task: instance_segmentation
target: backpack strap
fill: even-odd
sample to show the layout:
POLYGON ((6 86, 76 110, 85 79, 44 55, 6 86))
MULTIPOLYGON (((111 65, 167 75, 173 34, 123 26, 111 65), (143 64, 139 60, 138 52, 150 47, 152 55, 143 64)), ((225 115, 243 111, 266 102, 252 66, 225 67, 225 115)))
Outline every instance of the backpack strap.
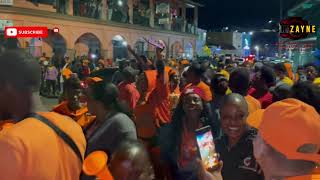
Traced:
POLYGON ((54 130, 57 135, 63 139, 66 144, 70 147, 77 156, 81 163, 83 162, 83 158, 80 151, 78 147, 69 135, 68 135, 64 132, 57 126, 46 118, 40 115, 35 113, 32 113, 28 116, 34 118, 42 122, 48 126, 53 130, 54 130))

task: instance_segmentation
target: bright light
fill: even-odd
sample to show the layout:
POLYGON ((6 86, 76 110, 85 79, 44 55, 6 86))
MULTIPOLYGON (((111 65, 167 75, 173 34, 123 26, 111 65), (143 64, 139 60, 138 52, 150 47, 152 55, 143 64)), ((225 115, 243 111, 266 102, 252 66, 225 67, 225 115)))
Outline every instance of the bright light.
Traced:
POLYGON ((235 32, 238 32, 238 30, 235 30, 235 32))
POLYGON ((94 59, 98 56, 94 54, 91 54, 91 58, 94 59))
POLYGON ((118 6, 123 6, 123 1, 122 0, 118 0, 118 6))
POLYGON ((226 30, 230 29, 228 28, 230 27, 225 27, 226 30))
POLYGON ((259 51, 257 50, 259 50, 259 46, 255 46, 255 50, 259 51))
POLYGON ((129 44, 125 41, 123 41, 122 44, 123 46, 127 46, 129 44))
POLYGON ((253 34, 252 30, 250 33, 249 31, 249 35, 253 35, 253 34))
POLYGON ((274 21, 271 20, 269 20, 268 23, 270 24, 274 21))

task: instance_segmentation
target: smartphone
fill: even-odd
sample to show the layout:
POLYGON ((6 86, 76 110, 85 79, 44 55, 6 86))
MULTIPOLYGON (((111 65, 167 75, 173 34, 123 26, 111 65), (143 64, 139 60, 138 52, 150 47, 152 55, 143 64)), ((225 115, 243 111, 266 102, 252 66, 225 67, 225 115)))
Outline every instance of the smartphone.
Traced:
POLYGON ((158 48, 163 49, 165 48, 161 42, 157 40, 150 38, 151 39, 144 38, 145 41, 154 46, 158 48))
POLYGON ((206 169, 213 169, 219 164, 218 155, 216 152, 215 146, 212 133, 211 128, 210 126, 207 126, 196 130, 196 137, 198 149, 199 154, 204 165, 206 169))

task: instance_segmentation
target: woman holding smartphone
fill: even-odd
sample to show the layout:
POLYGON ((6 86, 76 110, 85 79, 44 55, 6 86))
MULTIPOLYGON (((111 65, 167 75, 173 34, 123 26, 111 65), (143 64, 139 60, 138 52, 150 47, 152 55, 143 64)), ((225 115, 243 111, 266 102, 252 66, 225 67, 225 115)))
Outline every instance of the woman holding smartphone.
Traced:
POLYGON ((200 158, 197 146, 196 135, 195 131, 198 129, 210 124, 207 117, 207 111, 204 98, 204 93, 199 87, 190 87, 182 92, 179 103, 173 115, 171 123, 160 128, 160 143, 161 157, 164 163, 164 173, 167 179, 184 180, 188 180, 207 179, 203 177, 203 168, 199 160, 200 158))

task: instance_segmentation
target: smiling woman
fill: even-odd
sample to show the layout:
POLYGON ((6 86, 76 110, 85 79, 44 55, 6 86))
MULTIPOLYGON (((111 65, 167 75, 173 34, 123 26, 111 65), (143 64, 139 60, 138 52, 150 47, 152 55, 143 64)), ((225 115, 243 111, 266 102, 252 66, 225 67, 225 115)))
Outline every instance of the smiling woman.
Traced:
POLYGON ((167 178, 171 177, 174 179, 198 179, 198 174, 200 167, 198 166, 197 159, 201 159, 198 155, 195 131, 200 128, 210 125, 207 114, 208 110, 205 104, 204 96, 204 92, 200 88, 192 86, 183 91, 180 97, 180 101, 174 113, 171 123, 160 128, 160 141, 161 157, 165 164, 166 168, 171 170, 165 174, 171 174, 167 178))
POLYGON ((246 124, 246 120, 248 115, 248 106, 244 97, 239 94, 232 93, 232 94, 226 96, 223 101, 220 110, 221 120, 221 124, 222 130, 225 135, 216 141, 216 148, 223 162, 222 175, 224 180, 260 180, 264 179, 262 172, 253 155, 253 147, 252 140, 256 134, 256 130, 251 128, 246 124))

